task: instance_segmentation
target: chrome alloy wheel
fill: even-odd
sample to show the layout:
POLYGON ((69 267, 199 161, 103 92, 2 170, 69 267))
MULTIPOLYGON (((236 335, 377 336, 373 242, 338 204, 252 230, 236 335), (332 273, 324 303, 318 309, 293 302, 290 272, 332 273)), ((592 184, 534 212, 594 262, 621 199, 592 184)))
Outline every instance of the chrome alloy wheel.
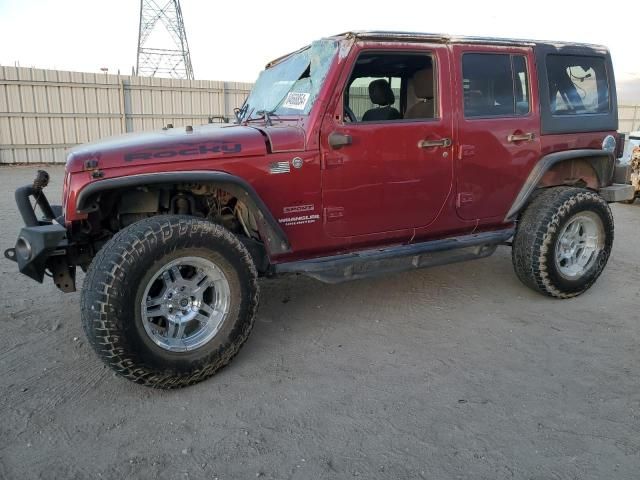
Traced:
POLYGON ((230 289, 228 281, 220 268, 208 259, 197 257, 183 257, 174 260, 161 267, 146 285, 141 304, 141 316, 145 331, 154 343, 166 350, 180 352, 196 350, 206 344, 217 334, 228 315, 230 306, 230 289))
POLYGON ((563 228, 557 240, 555 250, 556 267, 561 276, 570 280, 575 280, 579 278, 593 266, 604 246, 605 237, 603 223, 599 216, 592 212, 580 212, 570 219, 563 228))

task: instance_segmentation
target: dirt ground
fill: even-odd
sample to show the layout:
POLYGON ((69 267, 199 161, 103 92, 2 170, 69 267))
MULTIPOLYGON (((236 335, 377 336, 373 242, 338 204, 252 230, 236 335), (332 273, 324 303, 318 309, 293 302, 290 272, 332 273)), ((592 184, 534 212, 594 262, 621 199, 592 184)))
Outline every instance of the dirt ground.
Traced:
MULTIPOLYGON (((617 229, 613 254, 603 275, 591 290, 575 300, 546 299, 521 285, 512 270, 509 248, 502 247, 489 259, 338 285, 326 285, 304 277, 261 281, 261 304, 253 334, 232 364, 212 379, 181 391, 155 391, 116 377, 96 358, 81 331, 78 294, 62 294, 50 282, 40 285, 17 273, 15 263, 0 259, 0 479, 83 479, 87 478, 194 479, 334 479, 359 477, 366 479, 636 479, 640 478, 640 204, 613 206, 617 229)), ((13 188, 32 181, 36 167, 0 167, 0 248, 12 246, 21 223, 13 199, 13 188)), ((50 198, 59 200, 63 169, 51 166, 50 198)))

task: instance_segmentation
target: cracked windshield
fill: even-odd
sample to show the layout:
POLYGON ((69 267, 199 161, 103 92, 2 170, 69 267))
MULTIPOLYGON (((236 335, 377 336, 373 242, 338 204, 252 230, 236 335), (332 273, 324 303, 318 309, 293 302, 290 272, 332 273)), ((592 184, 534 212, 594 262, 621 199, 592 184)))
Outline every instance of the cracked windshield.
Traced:
POLYGON ((320 40, 313 43, 308 47, 289 56, 272 67, 261 72, 247 100, 238 113, 238 121, 244 121, 260 118, 270 115, 308 115, 317 97, 338 47, 338 42, 331 40, 320 40))

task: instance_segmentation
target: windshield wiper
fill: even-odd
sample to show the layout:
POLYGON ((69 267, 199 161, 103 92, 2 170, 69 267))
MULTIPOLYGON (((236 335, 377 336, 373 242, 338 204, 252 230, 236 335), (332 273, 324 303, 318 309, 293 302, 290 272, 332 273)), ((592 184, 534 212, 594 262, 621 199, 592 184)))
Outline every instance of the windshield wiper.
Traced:
POLYGON ((268 126, 272 126, 272 122, 271 118, 274 117, 280 117, 276 114, 275 113, 275 109, 271 110, 260 110, 255 113, 260 116, 253 118, 249 115, 245 121, 245 122, 264 119, 266 123, 268 126))
POLYGON ((246 113, 248 108, 248 104, 246 103, 240 108, 234 108, 233 112, 236 118, 236 120, 237 124, 241 124, 243 119, 244 114, 246 113))
POLYGON ((265 110, 261 110, 257 112, 258 115, 262 115, 263 116, 265 120, 267 125, 271 126, 272 124, 271 116, 279 117, 275 114, 275 109, 274 109, 270 111, 265 110))

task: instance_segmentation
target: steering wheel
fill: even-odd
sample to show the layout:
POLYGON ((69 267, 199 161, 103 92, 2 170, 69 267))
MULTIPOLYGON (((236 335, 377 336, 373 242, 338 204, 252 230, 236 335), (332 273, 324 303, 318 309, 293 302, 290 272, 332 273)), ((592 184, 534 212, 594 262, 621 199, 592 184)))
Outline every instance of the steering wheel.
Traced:
POLYGON ((352 123, 356 122, 357 120, 356 116, 349 106, 348 105, 344 105, 345 120, 347 120, 352 123))

